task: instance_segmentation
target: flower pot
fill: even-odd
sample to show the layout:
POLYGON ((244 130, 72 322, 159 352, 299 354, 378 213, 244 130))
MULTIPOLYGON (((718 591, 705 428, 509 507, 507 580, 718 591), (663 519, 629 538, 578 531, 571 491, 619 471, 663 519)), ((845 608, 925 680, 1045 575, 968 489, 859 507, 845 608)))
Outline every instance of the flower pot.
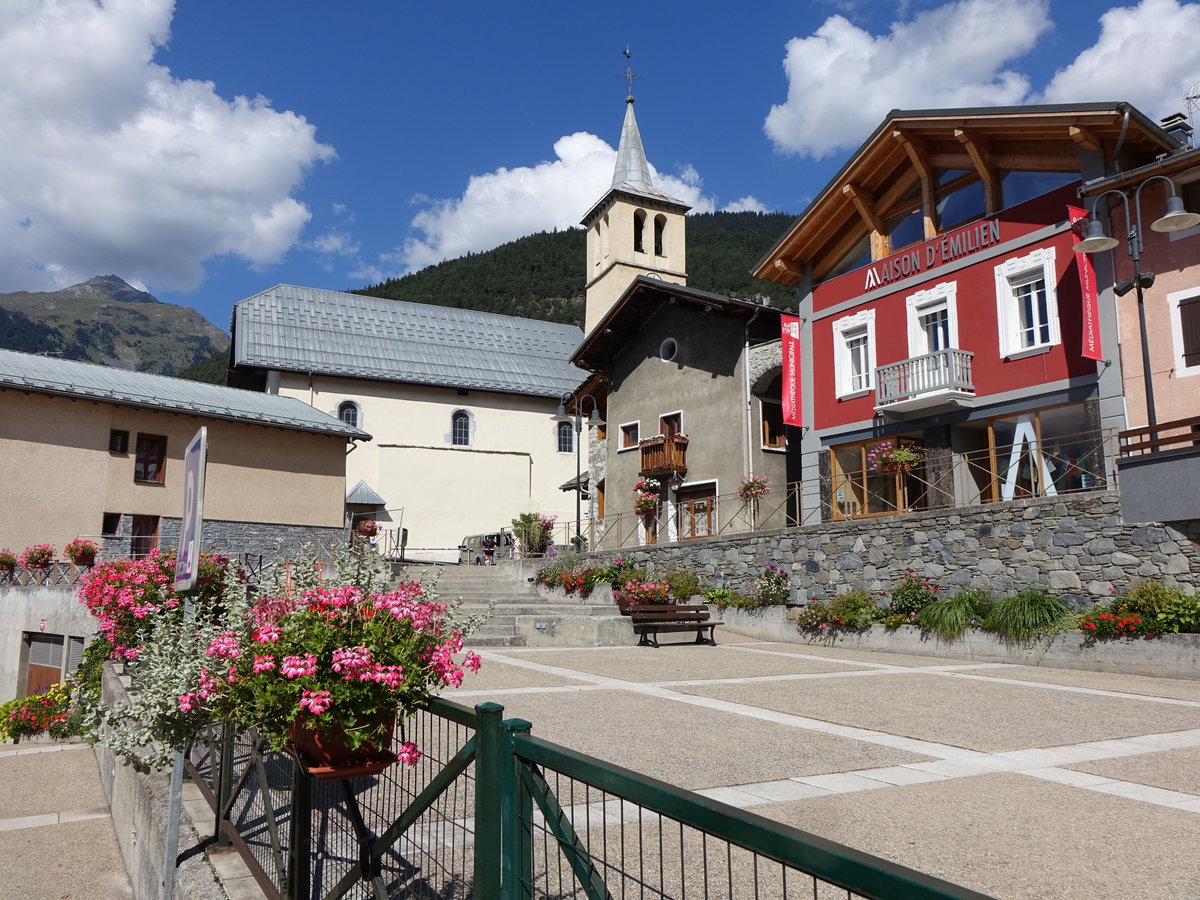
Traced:
POLYGON ((85 553, 77 553, 72 559, 72 562, 79 567, 90 567, 95 564, 96 554, 94 553, 85 553))
POLYGON ((378 745, 368 742, 355 749, 349 746, 345 730, 337 727, 328 728, 324 732, 306 727, 311 718, 300 716, 288 729, 288 749, 310 775, 322 781, 326 781, 379 774, 398 760, 391 747, 396 715, 394 711, 379 715, 368 722, 372 727, 386 722, 385 736, 378 745))

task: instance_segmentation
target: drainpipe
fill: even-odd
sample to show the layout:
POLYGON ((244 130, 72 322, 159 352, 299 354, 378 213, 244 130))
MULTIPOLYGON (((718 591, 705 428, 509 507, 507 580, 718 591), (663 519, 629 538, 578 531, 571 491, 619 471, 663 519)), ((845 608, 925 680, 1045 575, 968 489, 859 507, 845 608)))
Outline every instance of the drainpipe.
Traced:
POLYGON ((745 473, 747 477, 753 475, 753 458, 752 445, 753 425, 750 380, 750 358, 749 354, 750 346, 749 328, 760 314, 760 310, 756 309, 755 313, 746 323, 744 331, 744 360, 743 365, 744 385, 745 421, 745 473))

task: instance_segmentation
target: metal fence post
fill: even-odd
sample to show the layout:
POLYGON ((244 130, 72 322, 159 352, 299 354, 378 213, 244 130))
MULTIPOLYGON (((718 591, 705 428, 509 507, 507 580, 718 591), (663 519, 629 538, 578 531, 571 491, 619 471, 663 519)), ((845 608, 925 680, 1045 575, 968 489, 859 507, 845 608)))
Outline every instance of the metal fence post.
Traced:
POLYGON ((312 819, 311 778, 304 765, 293 759, 293 789, 290 816, 287 883, 285 896, 290 900, 308 900, 311 896, 311 859, 312 819))
POLYGON ((477 714, 475 776, 475 822, 473 896, 474 900, 501 900, 501 882, 503 843, 502 801, 501 787, 506 766, 511 767, 511 753, 506 752, 506 736, 502 726, 503 706, 487 701, 474 707, 477 714))
POLYGON ((503 769, 502 796, 502 814, 504 826, 503 869, 504 900, 530 900, 533 896, 533 841, 532 828, 533 802, 519 775, 518 768, 521 764, 514 751, 514 736, 531 733, 531 722, 519 719, 505 720, 507 758, 503 769))
POLYGON ((228 847, 232 842, 222 826, 228 811, 232 792, 233 771, 233 748, 234 736, 231 726, 225 725, 222 730, 217 768, 217 777, 215 786, 216 804, 214 834, 219 847, 228 847))

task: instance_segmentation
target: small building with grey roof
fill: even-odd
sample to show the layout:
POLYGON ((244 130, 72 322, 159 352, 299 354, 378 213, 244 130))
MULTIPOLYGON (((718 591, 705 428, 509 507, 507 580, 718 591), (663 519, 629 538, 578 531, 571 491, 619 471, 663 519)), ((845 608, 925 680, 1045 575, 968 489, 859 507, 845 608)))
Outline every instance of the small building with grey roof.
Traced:
POLYGON ((379 520, 385 548, 399 550, 407 531, 409 553, 413 559, 454 560, 463 535, 501 530, 523 511, 567 517, 573 505, 557 488, 575 473, 574 433, 551 420, 560 398, 576 388, 586 375, 569 361, 583 334, 574 326, 456 308, 406 302, 293 285, 278 285, 235 304, 232 325, 230 384, 300 401, 371 433, 375 439, 347 457, 348 483, 355 485, 355 497, 346 497, 353 517, 379 520), (359 502, 366 495, 381 501, 374 509, 359 502))
POLYGON ((92 538, 110 553, 139 553, 176 546, 183 503, 183 451, 200 426, 208 427, 209 443, 203 542, 231 553, 268 553, 277 542, 343 534, 346 446, 371 440, 368 432, 292 398, 0 349, 0 509, 0 548, 19 549, 41 543, 51 543, 61 559, 64 545, 75 538, 92 538))

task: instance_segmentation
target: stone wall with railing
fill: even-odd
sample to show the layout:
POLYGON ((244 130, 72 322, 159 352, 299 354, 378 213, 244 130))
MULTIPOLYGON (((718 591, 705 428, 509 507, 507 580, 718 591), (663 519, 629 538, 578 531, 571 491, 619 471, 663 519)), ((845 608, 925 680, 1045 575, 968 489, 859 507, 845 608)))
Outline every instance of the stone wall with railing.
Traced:
POLYGON ((1157 579, 1196 594, 1200 585, 1200 521, 1166 524, 1127 524, 1121 518, 1119 494, 1113 490, 1022 500, 980 506, 944 509, 878 518, 823 523, 771 531, 629 548, 591 555, 604 563, 621 556, 660 573, 687 567, 698 571, 708 585, 750 590, 758 573, 770 562, 791 572, 795 600, 827 598, 851 590, 886 591, 911 569, 946 591, 969 585, 1003 594, 1038 586, 1076 605, 1086 606, 1145 579, 1157 579))

